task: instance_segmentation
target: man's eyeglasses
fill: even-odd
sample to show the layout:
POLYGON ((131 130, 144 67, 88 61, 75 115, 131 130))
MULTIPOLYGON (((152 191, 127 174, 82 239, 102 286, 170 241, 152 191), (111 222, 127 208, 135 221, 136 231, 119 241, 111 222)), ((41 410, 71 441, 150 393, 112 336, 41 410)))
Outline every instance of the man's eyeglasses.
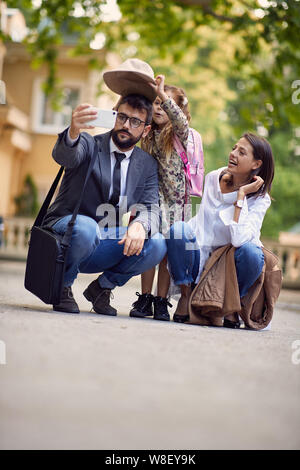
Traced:
POLYGON ((117 113, 117 121, 122 124, 124 124, 129 120, 130 127, 134 128, 138 128, 142 123, 144 123, 146 122, 134 117, 130 117, 123 113, 117 113))

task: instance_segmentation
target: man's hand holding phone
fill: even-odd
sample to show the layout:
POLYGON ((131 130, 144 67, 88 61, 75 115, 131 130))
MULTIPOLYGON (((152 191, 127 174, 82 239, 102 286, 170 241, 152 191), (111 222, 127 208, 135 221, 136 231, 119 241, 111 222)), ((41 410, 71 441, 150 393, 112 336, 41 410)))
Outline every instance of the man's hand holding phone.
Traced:
POLYGON ((69 134, 72 139, 75 139, 79 136, 81 129, 94 129, 96 126, 101 127, 109 128, 113 128, 116 120, 117 112, 113 110, 101 110, 92 106, 91 104, 85 103, 77 106, 73 111, 72 116, 71 125, 69 130, 69 134))
POLYGON ((93 105, 86 103, 84 103, 77 106, 74 110, 72 114, 72 118, 71 123, 69 130, 69 134, 71 139, 75 139, 79 136, 81 129, 92 129, 95 127, 90 124, 88 124, 90 121, 96 119, 97 115, 97 110, 91 106, 93 105))

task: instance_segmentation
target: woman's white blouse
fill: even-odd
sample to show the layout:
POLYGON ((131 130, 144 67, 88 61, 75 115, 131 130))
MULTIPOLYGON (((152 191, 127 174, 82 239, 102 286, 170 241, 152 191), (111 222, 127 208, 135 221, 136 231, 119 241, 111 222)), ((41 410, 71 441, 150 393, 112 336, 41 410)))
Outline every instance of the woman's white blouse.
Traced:
POLYGON ((203 197, 198 212, 188 223, 195 233, 198 244, 200 248, 200 264, 198 277, 196 281, 198 282, 205 263, 213 250, 221 246, 231 243, 233 246, 238 247, 248 242, 252 242, 258 246, 262 246, 260 239, 260 233, 262 224, 265 214, 271 203, 270 196, 267 194, 264 196, 245 198, 238 224, 233 220, 235 208, 233 204, 237 199, 237 191, 223 194, 220 189, 219 178, 221 173, 226 167, 211 172, 206 176, 203 197))

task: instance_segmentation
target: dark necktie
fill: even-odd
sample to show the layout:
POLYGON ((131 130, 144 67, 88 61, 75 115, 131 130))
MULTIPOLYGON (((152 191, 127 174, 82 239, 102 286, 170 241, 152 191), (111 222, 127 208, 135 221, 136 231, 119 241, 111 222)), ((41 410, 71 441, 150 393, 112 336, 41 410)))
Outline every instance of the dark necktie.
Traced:
POLYGON ((113 176, 113 190, 109 203, 115 206, 118 204, 120 195, 121 170, 121 162, 126 156, 125 154, 121 153, 119 153, 115 151, 114 154, 115 154, 116 162, 114 167, 113 176))

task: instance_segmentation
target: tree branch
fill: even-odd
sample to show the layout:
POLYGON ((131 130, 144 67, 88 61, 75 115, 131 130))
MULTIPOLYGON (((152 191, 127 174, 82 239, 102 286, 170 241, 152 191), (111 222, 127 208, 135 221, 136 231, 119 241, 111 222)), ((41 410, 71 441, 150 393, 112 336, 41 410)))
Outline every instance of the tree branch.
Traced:
POLYGON ((212 10, 211 5, 211 0, 177 0, 177 3, 189 7, 197 7, 201 8, 204 13, 209 15, 212 16, 220 21, 234 23, 236 19, 234 17, 224 16, 226 15, 221 15, 212 10))
POLYGON ((218 14, 215 12, 209 7, 205 8, 203 8, 204 13, 205 13, 212 16, 220 21, 225 22, 235 23, 236 19, 235 17, 230 17, 223 15, 218 14))

